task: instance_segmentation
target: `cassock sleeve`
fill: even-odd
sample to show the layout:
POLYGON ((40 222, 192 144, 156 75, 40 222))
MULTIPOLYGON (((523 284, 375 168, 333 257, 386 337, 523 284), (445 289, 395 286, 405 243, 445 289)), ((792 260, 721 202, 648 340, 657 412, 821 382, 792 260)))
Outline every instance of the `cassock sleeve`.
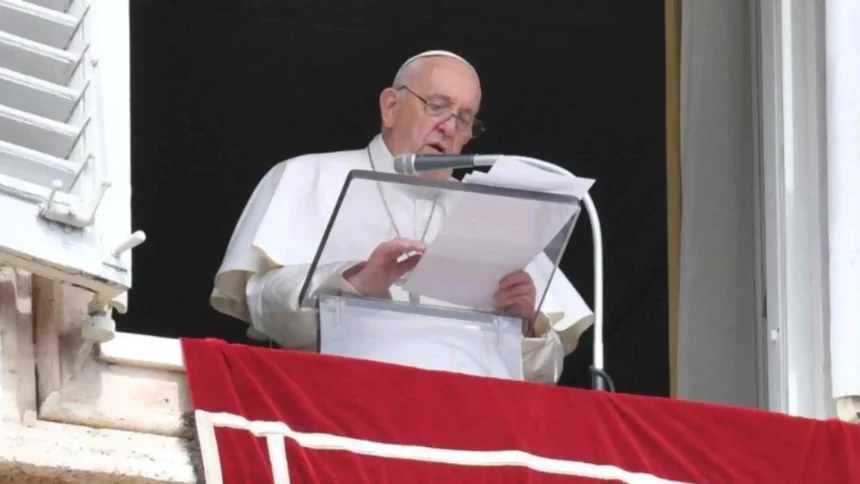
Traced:
MULTIPOLYGON (((307 350, 317 350, 317 311, 313 308, 302 308, 299 299, 301 290, 309 270, 309 265, 291 265, 269 270, 261 275, 256 273, 250 277, 247 287, 246 297, 253 327, 285 348, 307 350)), ((320 266, 315 271, 309 286, 309 294, 313 295, 324 289, 328 292, 359 295, 359 292, 344 279, 343 273, 359 262, 343 262, 320 266)))
POLYGON ((593 324, 593 315, 577 293, 573 301, 568 300, 566 305, 569 311, 541 311, 538 315, 534 325, 535 337, 531 338, 526 337, 523 341, 523 372, 525 380, 538 382, 553 383, 557 382, 561 375, 565 356, 571 354, 576 348, 582 333, 593 324))
POLYGON ((564 357, 575 350, 582 335, 593 323, 594 315, 579 293, 561 271, 556 271, 549 284, 547 282, 553 273, 553 264, 547 257, 540 257, 527 268, 535 283, 538 294, 545 294, 534 327, 536 337, 523 339, 523 372, 525 380, 541 382, 554 383, 559 379, 563 367, 564 357))
POLYGON ((522 348, 523 352, 523 376, 525 380, 534 382, 553 383, 557 382, 563 369, 565 353, 563 344, 557 333, 552 328, 545 315, 541 314, 536 322, 535 327, 536 336, 523 338, 522 348))
POLYGON ((539 313, 534 325, 535 337, 523 339, 523 374, 525 380, 538 382, 553 383, 557 382, 563 369, 564 358, 575 350, 581 336, 593 323, 593 313, 589 310, 577 292, 568 298, 562 307, 567 310, 560 310, 549 304, 553 309, 544 309, 539 313))

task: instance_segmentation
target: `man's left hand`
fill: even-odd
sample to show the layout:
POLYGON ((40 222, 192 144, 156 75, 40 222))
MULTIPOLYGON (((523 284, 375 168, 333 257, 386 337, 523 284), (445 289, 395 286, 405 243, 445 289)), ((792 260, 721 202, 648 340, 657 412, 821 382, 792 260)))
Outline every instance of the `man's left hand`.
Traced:
POLYGON ((497 308, 502 310, 506 314, 519 317, 523 320, 526 336, 531 336, 531 324, 529 324, 534 316, 535 311, 536 289, 533 281, 530 275, 525 271, 520 270, 510 274, 504 277, 499 284, 499 289, 495 296, 495 303, 497 308))

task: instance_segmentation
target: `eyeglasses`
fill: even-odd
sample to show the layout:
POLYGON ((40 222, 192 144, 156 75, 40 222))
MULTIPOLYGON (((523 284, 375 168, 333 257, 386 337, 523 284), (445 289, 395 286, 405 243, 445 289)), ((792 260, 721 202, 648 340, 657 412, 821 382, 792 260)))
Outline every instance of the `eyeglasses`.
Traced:
POLYGON ((458 132, 473 139, 476 138, 485 132, 485 128, 483 122, 475 117, 465 113, 456 113, 450 103, 443 100, 428 100, 416 93, 408 87, 404 85, 395 87, 396 90, 405 90, 419 100, 423 105, 424 113, 429 117, 446 121, 452 117, 456 119, 456 127, 458 132))

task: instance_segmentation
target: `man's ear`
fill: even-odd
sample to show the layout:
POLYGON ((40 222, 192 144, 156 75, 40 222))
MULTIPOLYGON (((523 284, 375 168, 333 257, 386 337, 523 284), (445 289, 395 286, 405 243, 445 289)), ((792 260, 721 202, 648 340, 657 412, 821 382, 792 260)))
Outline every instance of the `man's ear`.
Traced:
POLYGON ((379 98, 381 122, 382 126, 389 129, 393 127, 395 122, 395 107, 397 103, 397 92, 392 88, 386 88, 381 93, 379 98))

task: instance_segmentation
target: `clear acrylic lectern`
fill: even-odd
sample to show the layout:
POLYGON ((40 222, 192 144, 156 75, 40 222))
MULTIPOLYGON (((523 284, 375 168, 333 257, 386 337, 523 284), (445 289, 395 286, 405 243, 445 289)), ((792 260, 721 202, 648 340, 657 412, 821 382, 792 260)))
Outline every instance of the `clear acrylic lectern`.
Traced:
POLYGON ((533 278, 537 291, 536 315, 580 213, 580 200, 573 196, 377 172, 354 170, 347 176, 299 296, 303 307, 318 310, 318 345, 322 353, 453 372, 510 379, 522 379, 522 353, 523 323, 519 318, 497 313, 491 304, 492 294, 504 274, 525 268, 533 278), (342 278, 344 270, 366 261, 379 244, 398 237, 425 241, 428 249, 416 268, 396 282, 384 297, 364 297, 353 290, 342 278))

